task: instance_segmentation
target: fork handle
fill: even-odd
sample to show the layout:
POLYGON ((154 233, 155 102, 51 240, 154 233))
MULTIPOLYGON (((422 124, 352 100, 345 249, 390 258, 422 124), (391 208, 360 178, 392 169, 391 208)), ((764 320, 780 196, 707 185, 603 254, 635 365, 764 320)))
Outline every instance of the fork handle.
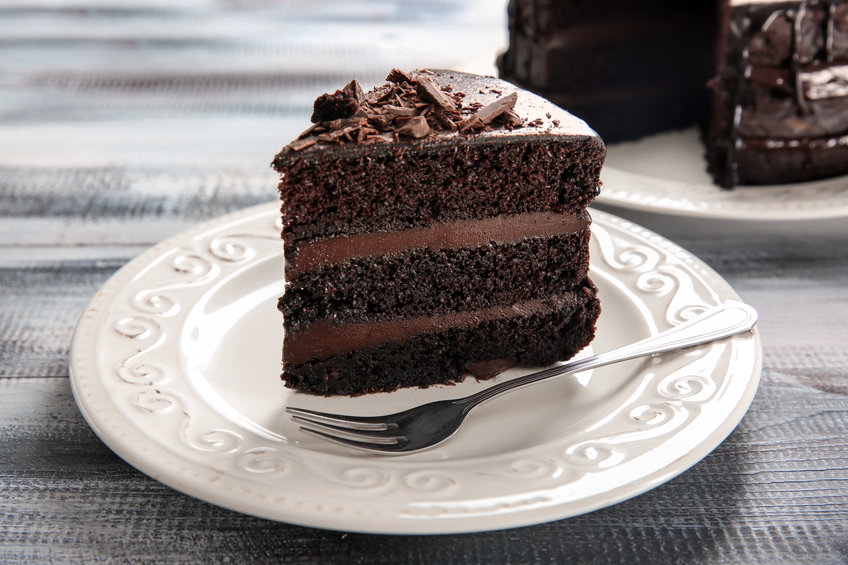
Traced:
POLYGON ((469 411, 478 404, 507 391, 529 384, 567 373, 574 373, 640 357, 699 345, 732 336, 752 329, 757 321, 757 312, 750 306, 737 302, 729 302, 710 309, 693 319, 655 335, 604 353, 571 362, 497 384, 473 395, 454 401, 458 404, 465 404, 464 411, 469 411))

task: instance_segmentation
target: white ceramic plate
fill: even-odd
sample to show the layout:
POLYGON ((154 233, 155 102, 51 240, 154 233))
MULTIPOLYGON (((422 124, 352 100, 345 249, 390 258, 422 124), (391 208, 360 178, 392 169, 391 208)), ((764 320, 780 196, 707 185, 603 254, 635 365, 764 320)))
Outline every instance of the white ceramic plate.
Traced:
POLYGON ((769 186, 740 186, 730 190, 723 190, 715 185, 706 171, 703 146, 696 128, 664 133, 633 142, 609 145, 606 163, 602 173, 603 187, 597 203, 627 209, 677 216, 753 222, 787 222, 848 217, 848 176, 803 183, 769 186))
MULTIPOLYGON (((76 328, 71 350, 71 382, 80 410, 103 441, 130 464, 173 488, 220 506, 271 519, 338 530, 389 533, 444 533, 506 528, 564 518, 610 505, 652 488, 687 469, 715 448, 739 422, 755 394, 762 363, 757 333, 746 334, 703 347, 546 381, 479 406, 456 437, 433 450, 390 457, 352 451, 300 432, 283 411, 286 405, 367 414, 390 412, 423 401, 465 395, 488 385, 470 378, 461 384, 351 398, 321 398, 291 392, 278 381, 282 324, 274 305, 281 288, 282 258, 276 202, 229 215, 176 236, 150 249, 115 274, 96 295, 76 328)), ((592 275, 604 304, 593 349, 601 351, 656 333, 720 302, 739 299, 727 283, 697 259, 662 237, 603 212, 595 212, 592 246, 592 275)))

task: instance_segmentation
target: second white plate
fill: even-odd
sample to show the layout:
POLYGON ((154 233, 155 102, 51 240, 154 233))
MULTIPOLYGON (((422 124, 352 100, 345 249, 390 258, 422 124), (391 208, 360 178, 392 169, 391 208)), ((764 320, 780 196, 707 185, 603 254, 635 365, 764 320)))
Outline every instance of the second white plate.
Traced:
MULTIPOLYGON (((271 203, 214 220, 159 244, 125 266, 98 291, 79 323, 71 347, 71 382, 80 410, 103 441, 130 464, 171 487, 220 506, 271 519, 338 530, 385 533, 450 533, 515 527, 568 517, 616 503, 652 488, 687 469, 714 449, 739 422, 756 392, 762 363, 757 333, 746 334, 701 347, 546 381, 491 401, 477 409, 454 438, 433 450, 404 456, 389 457, 347 450, 300 432, 284 411, 287 405, 360 414, 387 413, 430 400, 465 395, 489 385, 470 378, 460 384, 349 398, 321 398, 291 392, 279 380, 282 325, 275 304, 281 289, 282 264, 278 204, 271 203)), ((699 260, 658 235, 603 212, 594 212, 591 271, 604 307, 591 350, 605 350, 657 333, 718 303, 739 298, 729 285, 699 260)), ((515 370, 499 375, 498 381, 518 374, 515 370)))
POLYGON ((740 186, 730 190, 724 190, 715 185, 706 171, 704 149, 697 130, 691 129, 663 133, 632 142, 609 145, 606 163, 602 173, 603 187, 597 203, 627 210, 634 210, 674 216, 750 222, 791 222, 848 217, 848 176, 844 176, 804 183, 768 186, 740 186))

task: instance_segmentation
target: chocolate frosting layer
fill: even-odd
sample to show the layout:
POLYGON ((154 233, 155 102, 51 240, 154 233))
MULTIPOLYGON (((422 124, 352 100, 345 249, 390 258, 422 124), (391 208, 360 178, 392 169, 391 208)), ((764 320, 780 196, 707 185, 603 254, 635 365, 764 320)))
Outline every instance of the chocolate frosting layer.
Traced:
MULTIPOLYGON (((367 153, 392 152, 398 144, 440 148, 447 144, 464 145, 478 143, 490 143, 495 140, 535 139, 582 140, 599 137, 584 121, 550 102, 530 92, 524 91, 509 82, 492 77, 441 69, 422 69, 409 73, 409 80, 429 83, 431 94, 450 93, 463 105, 451 117, 463 120, 450 126, 436 127, 440 123, 446 123, 444 107, 439 104, 420 106, 383 108, 393 123, 392 129, 378 134, 367 133, 360 142, 358 131, 370 132, 375 126, 373 117, 359 117, 355 114, 349 118, 315 124, 338 129, 318 134, 312 127, 303 132, 298 139, 285 147, 275 156, 272 165, 278 172, 283 172, 291 161, 335 151, 367 153), (508 104, 497 117, 510 116, 501 126, 491 127, 494 123, 484 122, 481 129, 468 122, 481 112, 508 100, 508 104), (400 115, 410 109, 414 110, 413 115, 400 115), (398 119, 404 120, 404 126, 397 126, 398 119)), ((381 94, 387 85, 363 94, 365 101, 381 94)))
POLYGON ((474 247, 490 242, 499 243, 510 243, 533 237, 540 237, 579 232, 589 227, 591 221, 588 213, 584 210, 575 214, 560 214, 553 212, 529 213, 511 216, 500 216, 478 220, 463 220, 431 227, 389 232, 378 232, 336 237, 306 243, 299 248, 296 257, 287 259, 287 276, 293 277, 325 265, 337 264, 355 258, 397 253, 410 249, 436 249, 474 247))
POLYGON ((498 306, 486 309, 468 312, 458 312, 437 316, 398 319, 379 323, 367 322, 334 326, 332 320, 325 319, 314 324, 306 330, 284 336, 283 362, 289 364, 301 364, 309 361, 347 353, 360 349, 372 348, 388 342, 401 341, 415 335, 453 328, 470 327, 485 321, 513 317, 524 317, 536 314, 545 314, 574 299, 568 295, 551 297, 545 300, 533 300, 506 306, 498 306))

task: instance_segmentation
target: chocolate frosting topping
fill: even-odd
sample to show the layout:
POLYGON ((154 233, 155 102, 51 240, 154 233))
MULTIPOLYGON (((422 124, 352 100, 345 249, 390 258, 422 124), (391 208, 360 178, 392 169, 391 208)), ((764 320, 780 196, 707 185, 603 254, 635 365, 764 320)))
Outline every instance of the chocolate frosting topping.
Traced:
POLYGON ((281 150, 272 164, 276 167, 292 154, 337 146, 369 146, 389 144, 400 141, 431 141, 444 138, 485 138, 493 136, 523 136, 556 135, 597 137, 596 133, 580 119, 535 94, 520 90, 514 85, 503 80, 453 71, 424 69, 408 73, 395 69, 387 77, 388 83, 364 94, 355 80, 334 94, 326 94, 316 99, 313 118, 319 120, 281 150))

